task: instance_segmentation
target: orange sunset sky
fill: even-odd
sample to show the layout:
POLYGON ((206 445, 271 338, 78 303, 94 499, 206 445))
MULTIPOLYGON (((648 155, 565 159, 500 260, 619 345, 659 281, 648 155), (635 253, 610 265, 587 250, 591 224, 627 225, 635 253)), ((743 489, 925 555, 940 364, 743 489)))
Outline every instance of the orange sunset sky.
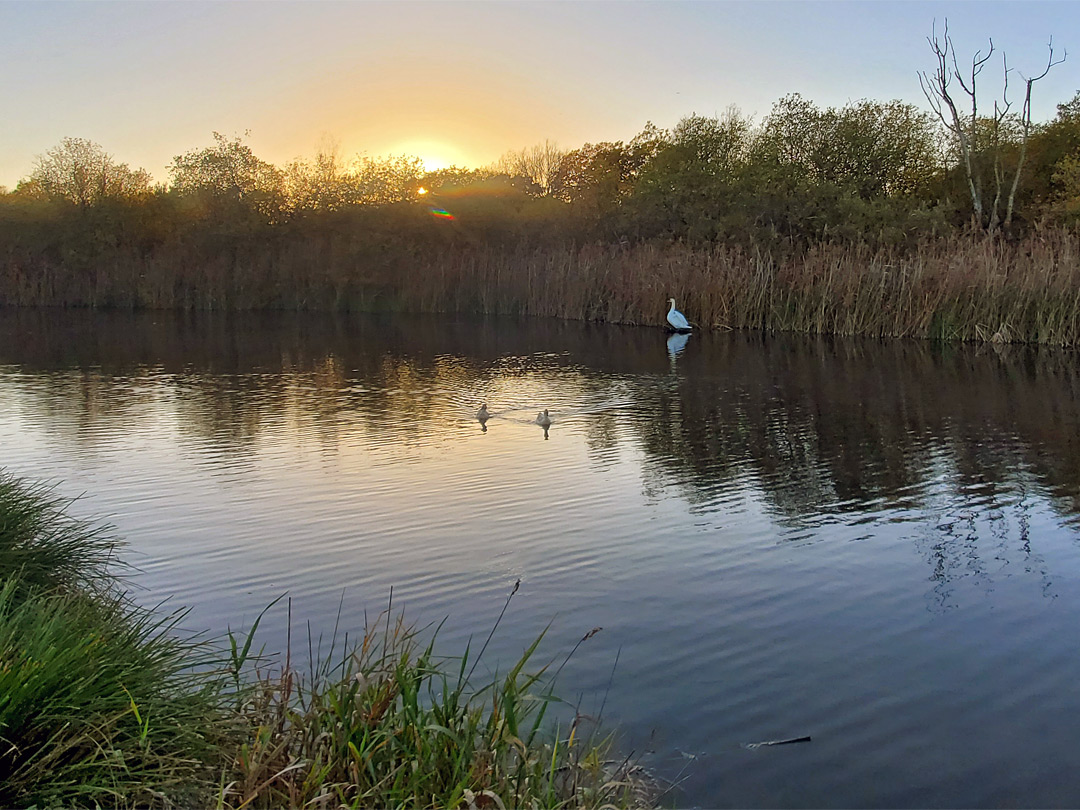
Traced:
POLYGON ((550 139, 567 150, 591 141, 629 139, 649 121, 667 128, 689 113, 716 115, 733 105, 760 118, 780 96, 797 91, 824 107, 862 98, 901 99, 923 105, 916 72, 934 66, 925 38, 947 16, 959 51, 972 54, 990 35, 1020 72, 1035 73, 1045 64, 1047 39, 1077 52, 1036 87, 1035 118, 1045 120, 1080 88, 1080 42, 1069 41, 1080 28, 1080 3, 1030 2, 272 2, 4 2, 0 4, 0 96, 5 120, 0 132, 0 185, 11 188, 31 171, 34 158, 68 136, 90 138, 120 160, 166 181, 172 156, 211 144, 211 133, 244 134, 258 156, 279 165, 297 157, 311 157, 320 143, 337 142, 341 156, 407 154, 422 157, 429 168, 485 165, 506 152, 550 139))

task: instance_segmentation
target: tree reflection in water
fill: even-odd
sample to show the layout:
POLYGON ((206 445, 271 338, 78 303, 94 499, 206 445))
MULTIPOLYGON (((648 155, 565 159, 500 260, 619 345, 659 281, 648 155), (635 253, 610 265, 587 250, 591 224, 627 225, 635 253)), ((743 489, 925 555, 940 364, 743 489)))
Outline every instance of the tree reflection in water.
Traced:
POLYGON ((951 583, 960 577, 990 583, 1005 556, 1019 554, 1028 570, 1041 572, 1048 596, 1054 590, 1031 536, 1028 492, 1045 491, 1061 515, 1074 520, 1080 505, 1080 372, 1071 353, 996 345, 944 345, 907 341, 884 342, 730 333, 669 337, 657 330, 553 322, 324 315, 127 313, 7 311, 0 313, 0 378, 9 392, 19 392, 19 406, 56 436, 93 452, 96 437, 156 418, 155 404, 167 403, 184 438, 212 443, 235 464, 250 458, 266 433, 295 430, 332 456, 347 442, 378 443, 392 424, 395 453, 408 452, 410 431, 416 442, 453 444, 478 402, 500 400, 503 408, 536 408, 555 377, 578 403, 572 415, 599 470, 628 445, 640 450, 645 491, 678 495, 705 514, 735 488, 753 486, 792 542, 823 536, 819 530, 857 514, 869 524, 879 512, 896 524, 910 512, 912 538, 930 568, 933 605, 949 607, 951 583), (915 518, 929 509, 941 515, 931 528, 915 518), (40 384, 20 388, 28 374, 40 384))

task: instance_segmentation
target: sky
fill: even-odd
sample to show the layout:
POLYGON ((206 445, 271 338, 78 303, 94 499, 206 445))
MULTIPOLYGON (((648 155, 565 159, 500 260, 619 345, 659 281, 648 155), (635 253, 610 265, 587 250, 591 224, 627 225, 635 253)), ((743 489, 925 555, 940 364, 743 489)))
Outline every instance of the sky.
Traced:
MULTIPOLYGON (((1044 121, 1080 90, 1080 2, 1055 2, 727 1, 485 2, 333 2, 329 0, 298 2, 31 2, 0 0, 0 185, 10 189, 29 174, 36 158, 69 136, 91 139, 120 161, 166 182, 172 157, 212 145, 212 132, 245 137, 258 157, 280 166, 296 158, 312 158, 321 145, 335 144, 343 158, 407 154, 421 157, 429 168, 487 165, 507 151, 550 140, 566 150, 601 141, 629 140, 649 122, 668 128, 688 114, 719 115, 732 105, 760 120, 782 96, 797 92, 824 108, 862 99, 900 99, 926 108, 917 73, 936 66, 926 38, 947 19, 962 64, 992 40, 1020 75, 1032 76, 1044 69, 1051 35, 1056 53, 1072 52, 1033 91, 1033 118, 1044 121)), ((994 61, 980 79, 989 91, 1000 87, 1000 62, 994 61)), ((1014 75, 1010 98, 1019 106, 1021 85, 1014 75)))

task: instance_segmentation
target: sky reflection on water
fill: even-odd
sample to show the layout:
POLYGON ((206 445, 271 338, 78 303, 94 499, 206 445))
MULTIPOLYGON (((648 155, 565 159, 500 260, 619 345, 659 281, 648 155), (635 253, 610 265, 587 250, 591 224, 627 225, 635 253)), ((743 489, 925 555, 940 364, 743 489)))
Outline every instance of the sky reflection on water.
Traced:
MULTIPOLYGON (((205 316, 0 312, 0 465, 20 475, 55 480, 80 514, 108 517, 129 542, 143 601, 192 605, 189 624, 216 632, 243 626, 283 591, 316 636, 378 614, 394 587, 394 602, 420 623, 449 617, 441 638, 448 652, 470 636, 485 636, 517 578, 523 585, 490 649, 488 666, 505 665, 550 622, 544 654, 561 657, 593 626, 605 629, 581 647, 561 675, 562 694, 621 730, 623 742, 666 778, 687 777, 674 795, 679 803, 709 806, 1074 806, 1080 799, 1071 753, 1080 671, 1073 639, 1080 610, 1078 515, 1080 382, 1075 355, 1025 349, 696 334, 677 347, 661 331, 560 323, 277 315, 205 316), (747 750, 743 743, 806 735, 811 744, 747 750), (553 418, 547 441, 534 416, 546 407, 553 418), (474 416, 481 401, 493 412, 483 427, 474 416)), ((267 619, 268 647, 282 644, 285 615, 267 619)))

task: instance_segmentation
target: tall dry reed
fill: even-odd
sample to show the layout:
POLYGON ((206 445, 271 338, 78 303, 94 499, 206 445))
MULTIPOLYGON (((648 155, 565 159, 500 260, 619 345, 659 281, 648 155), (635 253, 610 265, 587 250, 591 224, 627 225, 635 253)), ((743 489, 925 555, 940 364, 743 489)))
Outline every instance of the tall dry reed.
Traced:
POLYGON ((76 266, 13 255, 0 262, 0 302, 19 305, 106 306, 219 310, 286 309, 516 314, 629 324, 662 325, 669 296, 701 328, 742 328, 824 334, 1039 343, 1070 346, 1080 344, 1080 233, 1060 228, 1038 231, 1017 242, 975 234, 929 240, 904 248, 872 248, 864 244, 825 244, 779 254, 765 248, 722 245, 695 247, 684 244, 576 244, 548 239, 498 243, 461 237, 369 240, 347 231, 247 240, 224 246, 176 243, 146 253, 117 247, 108 260, 76 266))

